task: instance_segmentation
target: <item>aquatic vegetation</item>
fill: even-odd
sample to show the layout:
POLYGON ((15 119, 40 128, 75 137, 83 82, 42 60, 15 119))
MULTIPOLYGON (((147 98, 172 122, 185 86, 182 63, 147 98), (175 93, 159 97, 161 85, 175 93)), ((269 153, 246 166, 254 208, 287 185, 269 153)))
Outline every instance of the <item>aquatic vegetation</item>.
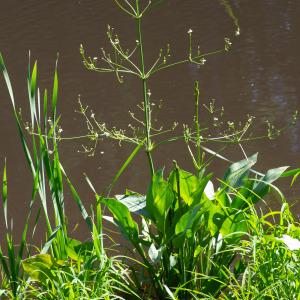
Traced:
MULTIPOLYGON (((112 26, 108 25, 107 34, 111 52, 102 48, 101 59, 96 57, 92 58, 86 55, 83 45, 80 45, 80 52, 82 56, 84 66, 89 70, 102 73, 114 73, 121 84, 125 81, 124 76, 131 75, 138 78, 142 87, 142 94, 143 102, 137 106, 142 112, 143 115, 141 119, 134 113, 130 111, 130 115, 137 125, 130 126, 132 132, 131 133, 124 130, 110 129, 103 123, 96 120, 93 113, 89 115, 80 102, 80 111, 84 116, 93 142, 98 140, 104 136, 122 142, 132 143, 137 144, 135 153, 144 148, 148 161, 151 177, 155 172, 155 166, 152 155, 153 151, 158 149, 163 144, 178 140, 184 140, 184 135, 170 138, 162 139, 162 137, 171 132, 178 126, 176 121, 170 129, 156 128, 152 117, 154 109, 151 97, 152 93, 149 85, 149 81, 153 75, 161 71, 175 67, 182 64, 190 63, 198 66, 202 66, 210 56, 228 52, 232 44, 229 38, 224 38, 224 47, 210 52, 202 53, 198 45, 195 50, 193 39, 193 29, 187 30, 188 39, 187 52, 187 56, 179 60, 173 60, 170 43, 160 49, 154 62, 147 68, 148 64, 145 60, 145 54, 142 24, 144 17, 147 13, 155 4, 150 1, 142 2, 144 1, 115 1, 119 8, 126 14, 133 18, 136 28, 135 43, 130 50, 125 48, 121 39, 112 26)), ((198 127, 197 134, 191 131, 190 135, 197 139, 197 144, 203 143, 213 139, 206 136, 198 127)), ((241 134, 236 132, 229 135, 232 137, 241 134)), ((238 29, 238 23, 234 22, 237 31, 238 29)), ((223 5, 228 1, 223 1, 223 5)))
MULTIPOLYGON (((2 195, 2 199, 6 226, 8 232, 6 236, 7 256, 0 250, 1 271, 3 291, 7 289, 15 297, 32 299, 33 295, 41 299, 67 299, 85 294, 89 297, 100 299, 119 297, 120 290, 124 293, 134 293, 129 284, 130 280, 128 267, 123 264, 120 259, 107 256, 104 247, 104 238, 102 230, 102 216, 100 203, 96 203, 95 208, 96 213, 91 217, 87 212, 75 188, 68 177, 60 161, 58 147, 60 139, 60 131, 59 122, 60 118, 57 114, 58 86, 58 77, 56 68, 54 74, 52 98, 49 106, 47 89, 44 91, 42 104, 39 88, 37 86, 37 62, 35 62, 32 71, 29 61, 27 82, 31 116, 31 123, 30 128, 22 123, 21 116, 17 110, 12 87, 3 58, 0 52, 0 68, 4 76, 10 95, 12 107, 26 159, 33 178, 33 188, 32 197, 18 252, 12 238, 12 234, 8 227, 9 221, 7 217, 7 187, 6 168, 4 169, 2 195), (74 200, 79 208, 84 220, 90 231, 90 236, 87 241, 81 242, 70 237, 65 206, 64 186, 69 187, 74 200), (46 240, 41 249, 30 246, 30 242, 27 238, 28 226, 33 204, 38 196, 46 225, 46 240), (32 134, 26 139, 26 130, 32 134), (69 284, 73 281, 77 282, 75 286, 69 284), (47 111, 50 105, 51 110, 47 111)), ((40 209, 35 218, 35 227, 40 225, 40 209)))
MULTIPOLYGON (((2 204, 6 235, 0 250, 1 297, 19 299, 256 299, 298 299, 300 290, 299 274, 300 228, 284 196, 273 183, 282 177, 292 177, 293 184, 300 173, 299 169, 287 171, 287 167, 274 168, 262 173, 254 169, 258 154, 247 156, 241 144, 254 138, 248 133, 254 118, 249 115, 244 123, 227 122, 224 129, 219 121, 223 114, 223 109, 217 109, 214 102, 204 106, 212 118, 212 127, 200 122, 199 84, 195 81, 194 96, 194 115, 190 124, 184 124, 181 135, 172 136, 177 123, 168 129, 155 128, 153 118, 153 109, 149 79, 154 73, 185 63, 195 64, 201 67, 212 54, 226 53, 231 48, 231 40, 225 37, 223 49, 205 53, 194 47, 192 29, 187 30, 188 38, 187 57, 177 61, 172 60, 170 44, 160 50, 157 58, 147 70, 145 61, 142 20, 154 3, 140 1, 114 0, 118 7, 136 21, 136 41, 131 50, 125 50, 119 37, 109 25, 107 34, 112 53, 102 50, 102 60, 107 66, 100 65, 98 59, 87 57, 83 45, 80 49, 85 68, 97 72, 114 73, 120 82, 124 81, 124 74, 138 77, 142 86, 142 103, 137 105, 143 114, 141 119, 134 114, 129 113, 138 125, 130 126, 131 132, 109 126, 99 121, 80 101, 80 112, 85 119, 89 133, 85 136, 97 144, 103 136, 117 141, 135 144, 135 148, 120 168, 105 192, 98 193, 89 178, 85 178, 95 195, 95 201, 90 210, 85 209, 85 203, 78 193, 60 159, 60 143, 63 139, 58 108, 58 75, 55 67, 51 98, 46 89, 42 94, 38 86, 38 64, 29 62, 27 79, 30 114, 30 121, 24 123, 15 101, 13 90, 3 58, 0 52, 0 68, 7 86, 13 113, 27 163, 32 175, 32 195, 20 242, 16 243, 8 212, 9 208, 6 167, 3 171, 2 190, 2 204), (124 171, 141 149, 145 151, 151 177, 147 192, 140 194, 127 189, 123 195, 110 196, 114 186, 124 171), (152 153, 162 145, 180 140, 185 143, 194 166, 193 172, 181 169, 175 160, 171 172, 164 178, 164 168, 157 168, 152 153), (209 166, 212 159, 225 159, 220 152, 206 147, 207 143, 237 144, 246 158, 234 163, 230 162, 223 178, 215 178, 209 166), (84 242, 73 238, 67 221, 68 213, 65 208, 65 192, 67 188, 76 204, 89 231, 89 236, 84 242), (105 233, 103 227, 104 222, 113 223, 130 243, 129 250, 134 258, 121 255, 109 255, 104 245, 105 233), (36 226, 42 226, 41 217, 45 223, 45 239, 40 247, 30 245, 36 226), (280 198, 282 211, 274 211, 264 206, 266 197, 280 198), (214 138, 206 133, 212 128, 219 133, 214 138), (33 219, 34 227, 30 237, 29 224, 33 219), (34 218, 34 204, 39 208, 34 218), (110 215, 104 214, 104 208, 108 208, 110 215)), ((227 0, 219 1, 233 21, 236 35, 240 34, 239 24, 227 0)), ((282 131, 269 124, 265 137, 274 138, 282 131)), ((296 114, 291 121, 291 125, 295 120, 296 114)))
POLYGON ((148 288, 149 282, 147 277, 145 283, 141 276, 139 285, 146 287, 145 292, 150 298, 155 295, 160 299, 168 297, 168 290, 172 291, 176 287, 180 287, 174 295, 180 299, 185 299, 190 296, 190 291, 196 290, 199 294, 214 297, 218 297, 229 284, 229 279, 226 274, 230 268, 236 269, 235 278, 239 277, 245 270, 235 268, 242 262, 237 257, 241 252, 240 244, 245 242, 248 238, 257 237, 258 217, 253 206, 270 192, 270 185, 284 173, 286 167, 271 169, 261 176, 251 176, 252 167, 256 163, 257 155, 230 165, 223 178, 218 180, 220 185, 215 192, 211 181, 213 176, 209 174, 200 178, 179 168, 176 164, 166 181, 163 177, 163 169, 153 175, 146 197, 132 192, 112 198, 104 198, 100 201, 108 207, 114 218, 105 217, 119 227, 124 237, 132 243, 136 252, 140 255, 152 281, 153 290, 148 288), (134 214, 139 216, 139 223, 135 222, 134 214))

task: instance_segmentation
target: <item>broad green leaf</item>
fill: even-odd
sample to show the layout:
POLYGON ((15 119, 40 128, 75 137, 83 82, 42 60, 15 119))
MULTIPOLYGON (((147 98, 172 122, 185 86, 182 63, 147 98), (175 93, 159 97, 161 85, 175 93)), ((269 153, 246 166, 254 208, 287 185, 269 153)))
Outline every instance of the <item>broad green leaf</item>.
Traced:
MULTIPOLYGON (((178 170, 179 174, 179 180, 180 196, 186 204, 191 205, 193 201, 193 194, 199 187, 199 179, 191 173, 188 172, 181 169, 178 170)), ((175 170, 171 172, 171 173, 168 180, 173 189, 174 192, 178 193, 178 188, 176 172, 175 170)))
POLYGON ((179 220, 176 225, 175 230, 175 234, 177 235, 187 231, 187 230, 191 229, 194 223, 200 218, 202 212, 201 207, 203 206, 199 204, 189 209, 179 220))
POLYGON ((192 207, 189 207, 189 210, 180 218, 175 227, 175 234, 178 235, 174 238, 173 243, 176 247, 181 247, 179 246, 183 244, 184 239, 194 235, 195 234, 194 230, 198 231, 199 230, 199 226, 198 226, 201 216, 203 216, 203 205, 199 204, 192 207))
POLYGON ((75 246, 74 249, 78 255, 85 255, 83 254, 88 253, 89 256, 92 251, 94 246, 93 242, 84 242, 79 245, 75 246))
POLYGON ((231 243, 235 242, 242 236, 246 233, 248 228, 247 221, 246 219, 243 211, 237 211, 236 213, 226 217, 220 229, 220 231, 223 237, 226 241, 231 243))
POLYGON ((241 209, 246 206, 247 206, 248 197, 251 197, 253 188, 254 182, 253 180, 246 179, 245 181, 244 179, 243 185, 237 190, 237 194, 236 192, 235 195, 231 204, 230 203, 230 208, 235 209, 235 212, 237 209, 241 209))
POLYGON ((75 261, 81 262, 81 263, 83 262, 83 258, 78 255, 74 250, 73 248, 68 245, 66 245, 66 252, 69 258, 75 261))
POLYGON ((54 279, 55 277, 55 273, 54 271, 64 266, 66 262, 59 260, 55 260, 51 255, 47 254, 38 254, 36 255, 28 258, 22 261, 22 265, 24 270, 30 277, 33 280, 44 282, 48 279, 54 279))
POLYGON ((269 190, 270 184, 276 180, 281 177, 281 176, 288 167, 284 166, 285 167, 282 167, 271 169, 267 171, 266 175, 259 180, 257 180, 257 182, 254 186, 253 190, 254 192, 257 196, 253 195, 251 198, 254 204, 256 202, 267 194, 269 190))
POLYGON ((159 170, 156 174, 154 174, 147 194, 146 201, 146 209, 155 223, 158 229, 161 233, 165 233, 166 231, 167 218, 168 212, 174 201, 174 194, 168 183, 163 178, 163 170, 159 170))
POLYGON ((294 176, 300 173, 300 168, 296 168, 298 169, 289 170, 282 173, 280 177, 289 177, 294 176))
POLYGON ((145 216, 149 216, 149 215, 145 209, 146 205, 146 197, 141 195, 132 195, 128 196, 124 195, 115 195, 116 199, 126 206, 129 210, 129 211, 134 213, 136 214, 140 214, 145 216))
POLYGON ((80 249, 81 249, 82 244, 79 240, 73 239, 68 239, 68 244, 67 242, 66 250, 68 257, 72 259, 73 260, 83 262, 83 258, 81 255, 80 251, 77 250, 80 249))
POLYGON ((257 153, 246 159, 242 160, 231 165, 226 172, 223 180, 230 186, 234 188, 238 187, 242 182, 242 181, 248 174, 251 167, 256 163, 258 154, 257 153))
POLYGON ((214 203, 214 201, 209 200, 205 194, 204 193, 200 204, 202 205, 203 218, 201 220, 201 226, 208 229, 211 235, 212 236, 216 236, 214 235, 218 232, 222 225, 226 217, 222 207, 219 205, 214 203))
POLYGON ((134 220, 133 219, 128 208, 123 204, 118 201, 119 200, 108 198, 104 198, 100 201, 105 204, 113 215, 114 219, 116 223, 120 228, 124 236, 128 239, 135 242, 138 240, 138 227, 134 220))
POLYGON ((213 174, 212 173, 204 177, 200 180, 198 182, 198 187, 196 191, 192 194, 193 201, 192 205, 197 205, 201 201, 203 193, 205 194, 208 199, 212 200, 213 197, 214 199, 214 194, 215 194, 212 182, 209 180, 211 179, 213 174))

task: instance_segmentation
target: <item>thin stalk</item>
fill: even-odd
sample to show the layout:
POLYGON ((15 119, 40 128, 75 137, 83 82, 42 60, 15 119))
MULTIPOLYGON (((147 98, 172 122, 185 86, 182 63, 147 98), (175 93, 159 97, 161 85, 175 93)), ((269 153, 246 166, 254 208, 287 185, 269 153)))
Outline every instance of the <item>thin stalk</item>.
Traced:
POLYGON ((174 165, 176 179, 177 191, 178 203, 180 214, 181 215, 183 215, 183 212, 181 203, 181 199, 180 184, 180 179, 179 168, 177 163, 174 159, 173 163, 174 165))
POLYGON ((164 290, 162 284, 162 283, 156 274, 155 270, 151 264, 149 262, 146 257, 143 249, 141 246, 141 244, 135 243, 133 240, 132 242, 135 246, 139 254, 143 260, 149 271, 151 281, 154 286, 159 287, 155 292, 159 298, 160 299, 162 299, 163 296, 162 291, 164 290))
POLYGON ((147 80, 146 80, 144 56, 143 43, 141 27, 141 17, 140 11, 139 0, 136 0, 136 12, 137 16, 136 20, 137 28, 137 32, 139 43, 139 48, 142 77, 143 98, 144 108, 145 129, 146 131, 146 152, 149 164, 151 176, 155 175, 154 174, 154 168, 153 161, 151 153, 152 148, 151 137, 151 121, 149 97, 147 93, 147 80))
POLYGON ((155 72, 156 73, 161 70, 171 68, 171 67, 187 63, 190 63, 192 58, 192 62, 196 62, 194 61, 199 60, 202 58, 204 58, 208 56, 219 54, 224 52, 225 50, 221 49, 223 50, 218 50, 207 53, 197 56, 191 58, 191 59, 189 58, 178 61, 165 65, 159 67, 154 69, 151 73, 152 76, 155 72))
POLYGON ((200 95, 199 88, 199 83, 197 80, 195 83, 194 95, 195 97, 195 122, 196 136, 196 140, 197 158, 197 169, 198 175, 200 174, 201 164, 202 164, 201 153, 200 127, 199 120, 199 93, 200 95))

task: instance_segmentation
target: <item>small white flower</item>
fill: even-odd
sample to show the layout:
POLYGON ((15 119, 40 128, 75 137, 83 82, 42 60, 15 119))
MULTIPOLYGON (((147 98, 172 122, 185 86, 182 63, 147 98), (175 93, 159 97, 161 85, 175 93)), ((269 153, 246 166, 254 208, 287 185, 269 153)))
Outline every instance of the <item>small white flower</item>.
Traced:
POLYGON ((232 46, 232 43, 229 38, 224 38, 225 42, 225 44, 230 46, 231 44, 232 46))
POLYGON ((60 127, 58 130, 58 133, 62 133, 63 131, 62 127, 61 129, 60 127))
POLYGON ((101 151, 100 154, 103 155, 104 153, 104 151, 101 151))
POLYGON ((287 248, 292 251, 295 250, 299 250, 300 248, 300 241, 297 239, 290 237, 292 236, 286 235, 285 234, 281 236, 283 237, 277 239, 283 241, 287 248))
POLYGON ((200 62, 201 64, 205 64, 206 60, 205 58, 202 58, 200 62))
POLYGON ((91 115, 91 118, 94 118, 95 116, 95 114, 93 112, 91 115))
POLYGON ((190 28, 187 33, 190 34, 192 34, 193 30, 190 28))

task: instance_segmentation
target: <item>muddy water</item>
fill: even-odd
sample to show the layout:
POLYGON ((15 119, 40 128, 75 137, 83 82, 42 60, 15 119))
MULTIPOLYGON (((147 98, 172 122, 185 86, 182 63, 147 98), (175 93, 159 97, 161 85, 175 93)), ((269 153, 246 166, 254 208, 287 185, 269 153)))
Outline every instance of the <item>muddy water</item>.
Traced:
MULTIPOLYGON (((234 39, 234 27, 223 6, 212 0, 173 0, 164 2, 156 7, 148 14, 143 23, 146 52, 146 60, 148 67, 165 43, 171 43, 172 59, 185 58, 188 52, 187 30, 192 27, 195 41, 199 41, 202 52, 223 48, 224 37, 233 37, 233 49, 228 54, 210 57, 201 69, 188 64, 156 74, 150 82, 154 102, 162 100, 164 104, 159 125, 170 126, 173 122, 190 123, 193 115, 193 81, 200 80, 201 100, 206 103, 215 98, 217 106, 225 106, 225 120, 244 120, 248 113, 257 117, 253 134, 260 135, 266 132, 264 122, 268 119, 279 127, 285 126, 294 111, 300 108, 300 28, 299 19, 300 9, 298 0, 231 0, 232 8, 240 23, 241 35, 234 39)), ((128 124, 133 122, 128 115, 128 110, 134 110, 141 98, 139 81, 128 76, 121 86, 113 75, 88 72, 82 65, 78 49, 81 42, 92 57, 99 56, 100 47, 108 47, 106 39, 106 25, 111 24, 119 34, 120 38, 131 43, 135 41, 135 26, 132 20, 120 12, 111 0, 22 1, 14 0, 2 0, 0 13, 0 47, 11 76, 18 106, 22 108, 24 119, 29 121, 26 81, 26 74, 29 49, 32 59, 38 59, 39 69, 39 87, 51 89, 53 70, 57 53, 59 53, 59 109, 62 115, 63 137, 83 135, 87 132, 83 119, 74 111, 78 109, 78 94, 84 103, 94 110, 97 119, 118 127, 126 128, 128 124)), ((9 187, 9 213, 13 216, 16 230, 21 229, 25 210, 31 195, 31 179, 21 148, 12 114, 7 91, 1 77, 0 84, 0 166, 7 159, 9 187)), ((120 165, 132 148, 104 141, 99 144, 94 158, 79 153, 82 144, 88 144, 87 140, 77 141, 65 141, 61 143, 61 159, 70 177, 87 205, 93 201, 93 196, 83 178, 83 173, 87 173, 100 193, 107 186, 120 165)), ((248 155, 259 151, 258 170, 284 165, 300 167, 300 135, 299 124, 289 129, 276 141, 260 140, 245 144, 244 149, 248 155)), ((121 191, 124 187, 143 192, 149 179, 146 161, 141 153, 124 174, 115 191, 121 191)), ((155 157, 157 167, 164 165, 169 169, 173 158, 186 168, 192 168, 185 145, 179 143, 166 146, 155 157)), ((81 220, 68 192, 66 192, 66 202, 70 224, 74 225, 81 220)), ((239 147, 235 146, 227 150, 226 154, 232 161, 244 157, 239 147)), ((212 166, 219 176, 224 172, 225 164, 216 160, 212 166)), ((300 197, 297 187, 288 193, 293 202, 300 197)), ((287 191, 288 182, 281 187, 287 191)), ((300 204, 294 208, 300 211, 300 204)), ((83 229, 79 229, 79 233, 83 234, 83 229)))

